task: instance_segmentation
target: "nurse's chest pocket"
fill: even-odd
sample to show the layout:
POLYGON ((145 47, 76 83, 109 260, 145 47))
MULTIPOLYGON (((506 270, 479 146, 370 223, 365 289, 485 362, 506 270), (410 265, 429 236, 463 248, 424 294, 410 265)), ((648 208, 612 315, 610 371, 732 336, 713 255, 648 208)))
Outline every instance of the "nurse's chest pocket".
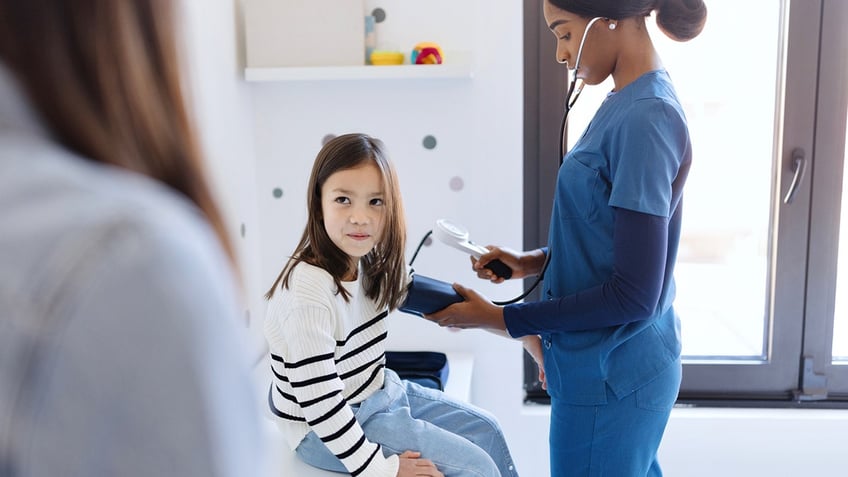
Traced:
POLYGON ((560 218, 564 220, 591 220, 600 206, 604 205, 609 201, 605 197, 604 191, 608 189, 605 182, 598 171, 591 168, 572 158, 568 158, 564 161, 559 174, 558 193, 559 200, 556 205, 560 218))

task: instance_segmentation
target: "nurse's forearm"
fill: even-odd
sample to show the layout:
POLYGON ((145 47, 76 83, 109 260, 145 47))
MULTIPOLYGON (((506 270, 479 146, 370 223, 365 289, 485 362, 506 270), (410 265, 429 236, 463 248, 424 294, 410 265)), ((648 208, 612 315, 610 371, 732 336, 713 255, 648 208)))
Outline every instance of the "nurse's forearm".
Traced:
POLYGON ((521 267, 525 272, 527 277, 540 274, 546 258, 547 252, 547 247, 546 247, 528 251, 523 253, 520 258, 521 267))
POLYGON ((664 284, 668 236, 668 219, 624 209, 616 209, 614 237, 614 261, 612 275, 606 282, 570 295, 542 301, 505 306, 504 311, 505 326, 511 335, 518 336, 548 332, 589 330, 624 324, 649 318, 654 315, 664 284))

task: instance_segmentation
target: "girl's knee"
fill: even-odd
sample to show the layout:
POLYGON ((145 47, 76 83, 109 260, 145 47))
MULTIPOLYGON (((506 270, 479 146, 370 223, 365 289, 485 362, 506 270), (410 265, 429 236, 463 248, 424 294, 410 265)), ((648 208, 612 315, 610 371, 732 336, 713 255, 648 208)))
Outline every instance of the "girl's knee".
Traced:
POLYGON ((494 460, 485 452, 478 448, 475 450, 469 450, 462 455, 458 455, 453 459, 431 459, 446 477, 501 477, 501 474, 494 460))

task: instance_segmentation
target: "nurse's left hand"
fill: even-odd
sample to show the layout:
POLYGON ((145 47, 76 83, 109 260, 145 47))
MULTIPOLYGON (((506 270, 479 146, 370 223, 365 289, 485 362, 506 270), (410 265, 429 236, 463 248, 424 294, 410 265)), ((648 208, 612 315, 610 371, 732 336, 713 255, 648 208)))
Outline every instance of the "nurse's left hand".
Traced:
POLYGON ((502 307, 496 306, 477 292, 454 283, 453 288, 464 298, 463 302, 456 303, 436 312, 423 317, 444 327, 463 328, 480 328, 493 330, 506 331, 502 307))

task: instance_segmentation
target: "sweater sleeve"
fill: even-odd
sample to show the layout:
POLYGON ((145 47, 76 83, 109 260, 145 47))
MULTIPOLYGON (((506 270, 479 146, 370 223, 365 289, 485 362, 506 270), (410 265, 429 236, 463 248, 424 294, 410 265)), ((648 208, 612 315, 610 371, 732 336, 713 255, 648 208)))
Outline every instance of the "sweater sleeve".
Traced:
POLYGON ((291 311, 292 315, 287 320, 281 335, 286 336, 288 353, 286 361, 276 352, 274 343, 270 343, 274 368, 284 367, 284 373, 274 369, 275 380, 288 380, 294 395, 285 397, 298 403, 308 424, 332 453, 338 457, 352 476, 377 477, 395 477, 398 466, 397 456, 384 457, 380 445, 368 441, 351 408, 343 395, 344 384, 336 368, 334 355, 336 340, 331 331, 336 326, 329 310, 323 307, 311 305, 303 305, 291 311))
POLYGON ((613 245, 614 249, 614 260, 613 271, 609 279, 602 284, 562 297, 535 302, 511 305, 504 307, 504 316, 508 332, 514 337, 547 332, 576 331, 609 327, 647 319, 653 316, 662 291, 666 262, 668 235, 668 218, 633 211, 616 207, 613 245))

